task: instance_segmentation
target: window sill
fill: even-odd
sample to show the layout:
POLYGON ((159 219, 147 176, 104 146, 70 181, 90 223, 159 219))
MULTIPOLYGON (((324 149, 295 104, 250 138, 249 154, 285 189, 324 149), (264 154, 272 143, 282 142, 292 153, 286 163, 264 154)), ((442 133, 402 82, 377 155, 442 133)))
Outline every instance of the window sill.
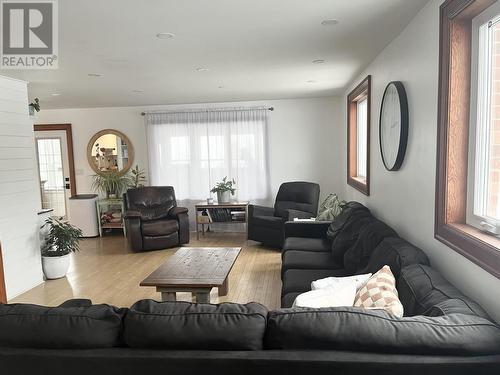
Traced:
POLYGON ((364 194, 368 196, 369 194, 369 186, 366 178, 362 177, 354 176, 349 176, 348 179, 348 184, 352 187, 364 194))
POLYGON ((498 249, 500 253, 500 239, 494 235, 484 232, 473 226, 466 224, 457 224, 448 224, 451 226, 462 232, 483 242, 498 249))
POLYGON ((476 228, 466 224, 456 223, 448 223, 437 227, 435 238, 456 251, 481 267, 498 278, 500 278, 500 238, 485 233, 476 228))

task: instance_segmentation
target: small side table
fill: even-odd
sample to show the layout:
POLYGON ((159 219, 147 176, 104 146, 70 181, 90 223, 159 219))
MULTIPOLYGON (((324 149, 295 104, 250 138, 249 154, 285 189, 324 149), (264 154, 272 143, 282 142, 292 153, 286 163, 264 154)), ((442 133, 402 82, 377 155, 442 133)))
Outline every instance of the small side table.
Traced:
POLYGON ((206 204, 205 202, 201 202, 195 205, 196 230, 197 234, 197 239, 199 239, 199 226, 202 225, 202 236, 205 233, 204 226, 209 224, 218 222, 222 223, 245 224, 247 234, 248 232, 248 208, 249 202, 240 202, 232 201, 234 202, 206 204), (200 214, 204 211, 206 211, 206 216, 200 214))
POLYGON ((124 209, 123 200, 120 198, 106 198, 104 199, 100 199, 96 201, 96 206, 98 219, 99 229, 99 234, 102 238, 103 233, 103 229, 122 229, 125 237, 126 235, 126 229, 123 216, 124 216, 124 209), (103 214, 109 212, 111 213, 116 212, 120 212, 121 216, 120 222, 107 222, 103 220, 103 214))

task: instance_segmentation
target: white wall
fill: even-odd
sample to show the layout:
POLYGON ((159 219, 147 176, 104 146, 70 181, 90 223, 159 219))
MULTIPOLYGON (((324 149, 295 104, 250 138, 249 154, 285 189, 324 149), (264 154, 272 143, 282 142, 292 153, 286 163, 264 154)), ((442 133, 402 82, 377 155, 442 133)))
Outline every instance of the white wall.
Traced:
POLYGON ((257 106, 261 105, 274 107, 274 111, 269 113, 270 118, 268 130, 270 147, 269 154, 270 174, 272 197, 274 197, 281 183, 285 181, 302 180, 317 182, 321 185, 323 195, 341 188, 340 181, 334 178, 340 171, 340 165, 331 161, 338 158, 334 144, 338 144, 340 138, 344 139, 341 124, 334 122, 341 117, 340 98, 328 97, 324 98, 280 100, 183 105, 139 107, 73 109, 43 110, 37 115, 36 123, 72 123, 73 132, 77 193, 91 193, 91 176, 93 172, 87 162, 86 153, 87 144, 94 133, 106 128, 112 128, 123 132, 130 138, 135 150, 134 164, 138 163, 141 168, 147 168, 147 149, 144 119, 140 113, 145 110, 218 107, 257 106))
MULTIPOLYGON (((483 305, 496 320, 500 323, 500 303, 496 291, 500 290, 500 280, 485 271, 451 249, 434 239, 435 180, 436 164, 437 115, 439 32, 439 7, 443 0, 431 0, 420 12, 407 27, 369 66, 352 84, 346 94, 362 79, 368 74, 372 74, 371 153, 371 196, 366 197, 347 185, 343 177, 344 194, 346 199, 359 201, 366 204, 379 217, 395 228, 400 235, 426 251, 434 267, 440 270, 446 278, 465 293, 483 305), (382 95, 387 83, 393 80, 403 81, 407 91, 410 116, 410 127, 407 152, 401 171, 393 172, 386 171, 381 160, 378 142, 378 119, 382 95)), ((346 145, 345 140, 342 144, 342 177, 346 174, 346 145)), ((347 124, 345 108, 343 124, 347 124)))
POLYGON ((27 83, 0 76, 0 205, 1 209, 0 224, 0 240, 2 244, 3 260, 7 297, 9 299, 43 282, 41 267, 41 261, 39 245, 39 219, 37 213, 41 208, 39 186, 37 173, 34 141, 33 124, 28 115, 27 83))

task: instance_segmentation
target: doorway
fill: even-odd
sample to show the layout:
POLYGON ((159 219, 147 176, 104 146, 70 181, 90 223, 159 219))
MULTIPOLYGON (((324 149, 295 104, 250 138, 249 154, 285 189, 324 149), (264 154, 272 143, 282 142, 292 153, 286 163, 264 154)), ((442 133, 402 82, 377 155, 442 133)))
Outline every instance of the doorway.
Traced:
POLYGON ((40 181, 40 192, 42 205, 42 209, 53 209, 52 216, 65 218, 69 218, 68 202, 70 197, 76 195, 73 148, 71 124, 45 124, 41 125, 34 125, 36 154, 40 181))

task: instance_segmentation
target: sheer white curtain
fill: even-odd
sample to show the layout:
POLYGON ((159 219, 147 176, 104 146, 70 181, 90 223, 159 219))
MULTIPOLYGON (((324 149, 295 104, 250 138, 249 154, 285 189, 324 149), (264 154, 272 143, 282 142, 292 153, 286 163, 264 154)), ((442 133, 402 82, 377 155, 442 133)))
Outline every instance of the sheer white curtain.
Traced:
POLYGON ((149 171, 151 185, 173 185, 177 199, 183 201, 189 206, 194 202, 203 201, 210 196, 210 190, 216 183, 226 176, 236 181, 236 194, 234 198, 241 201, 263 202, 267 200, 269 191, 269 181, 266 152, 267 140, 267 108, 236 108, 234 109, 217 109, 176 112, 146 113, 147 135, 149 159, 149 171))

